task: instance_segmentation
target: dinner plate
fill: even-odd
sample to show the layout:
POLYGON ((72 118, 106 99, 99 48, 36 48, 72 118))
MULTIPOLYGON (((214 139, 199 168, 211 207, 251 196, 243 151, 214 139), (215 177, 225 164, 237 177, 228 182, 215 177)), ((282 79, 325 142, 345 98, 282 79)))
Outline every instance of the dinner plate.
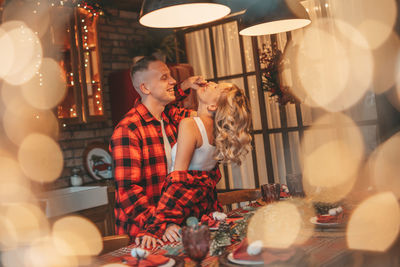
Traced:
POLYGON ((229 261, 236 264, 251 265, 262 265, 265 263, 262 261, 258 261, 242 260, 233 258, 233 253, 229 253, 227 256, 228 261, 229 261))
POLYGON ((344 224, 342 223, 321 223, 317 221, 317 217, 315 216, 313 217, 311 217, 310 220, 311 223, 319 226, 331 226, 329 227, 340 226, 344 224))

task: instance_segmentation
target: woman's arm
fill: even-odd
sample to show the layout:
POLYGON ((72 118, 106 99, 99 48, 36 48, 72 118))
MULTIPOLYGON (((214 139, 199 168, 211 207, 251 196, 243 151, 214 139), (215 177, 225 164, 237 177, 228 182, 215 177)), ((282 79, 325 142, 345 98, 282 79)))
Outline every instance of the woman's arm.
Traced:
POLYGON ((196 123, 193 118, 184 118, 179 125, 177 145, 177 150, 175 160, 174 171, 183 171, 188 170, 195 148, 196 149, 198 141, 197 141, 200 134, 196 123))

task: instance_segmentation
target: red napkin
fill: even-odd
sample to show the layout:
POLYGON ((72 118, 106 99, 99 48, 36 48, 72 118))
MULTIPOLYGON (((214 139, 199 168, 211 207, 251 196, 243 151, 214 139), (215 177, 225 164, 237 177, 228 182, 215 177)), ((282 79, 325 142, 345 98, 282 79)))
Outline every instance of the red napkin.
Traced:
POLYGON ((147 267, 153 266, 157 266, 165 264, 171 259, 162 255, 153 255, 151 254, 146 258, 139 261, 138 260, 137 258, 130 256, 123 256, 123 260, 130 266, 147 267))
POLYGON ((245 238, 240 244, 238 248, 234 251, 233 252, 233 257, 234 259, 252 261, 263 261, 262 253, 261 253, 257 255, 250 255, 247 253, 247 249, 248 245, 247 238, 245 238))
POLYGON ((280 194, 280 198, 287 198, 291 196, 287 193, 283 191, 281 191, 280 194))
POLYGON ((233 252, 233 258, 238 260, 255 261, 263 261, 265 265, 270 264, 277 261, 281 261, 283 262, 289 260, 295 253, 295 249, 291 248, 292 249, 266 249, 264 248, 260 254, 256 255, 249 255, 247 252, 248 243, 246 237, 241 243, 237 249, 233 252))
POLYGON ((203 225, 207 225, 212 228, 216 228, 218 227, 220 222, 207 215, 203 215, 201 218, 201 222, 203 225))
POLYGON ((335 215, 327 215, 329 214, 323 215, 317 215, 317 222, 320 223, 341 223, 343 218, 343 212, 339 213, 341 214, 335 215))
POLYGON ((289 192, 285 192, 285 189, 289 188, 286 186, 288 185, 282 184, 280 187, 280 198, 286 198, 290 197, 290 193, 289 192))

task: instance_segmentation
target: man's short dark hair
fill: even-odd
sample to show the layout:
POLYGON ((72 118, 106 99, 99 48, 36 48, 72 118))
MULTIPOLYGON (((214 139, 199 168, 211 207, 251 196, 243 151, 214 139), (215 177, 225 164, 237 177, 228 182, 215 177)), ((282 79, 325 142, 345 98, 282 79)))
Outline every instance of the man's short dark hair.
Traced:
POLYGON ((143 71, 148 69, 150 63, 157 61, 159 61, 156 57, 152 56, 145 56, 134 64, 131 69, 131 76, 133 80, 135 74, 140 71, 143 71))

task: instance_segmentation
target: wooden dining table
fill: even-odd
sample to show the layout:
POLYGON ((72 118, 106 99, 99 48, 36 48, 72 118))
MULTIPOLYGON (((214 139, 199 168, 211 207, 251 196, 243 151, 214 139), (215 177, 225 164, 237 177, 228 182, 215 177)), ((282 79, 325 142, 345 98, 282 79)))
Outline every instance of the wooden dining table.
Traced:
MULTIPOLYGON (((307 239, 304 243, 289 248, 295 251, 294 255, 288 260, 284 261, 276 261, 270 264, 260 265, 261 266, 322 266, 326 267, 341 266, 365 266, 359 263, 365 262, 366 256, 359 252, 348 249, 346 243, 346 229, 344 224, 338 227, 319 227, 311 224, 308 226, 313 228, 311 237, 307 239)), ((195 266, 195 264, 184 252, 182 244, 178 243, 170 243, 152 250, 150 253, 157 254, 169 255, 176 260, 176 266, 195 266)), ((208 255, 201 263, 202 266, 249 266, 234 264, 227 259, 227 255, 239 247, 240 241, 236 241, 226 248, 222 255, 214 256, 208 255)), ((137 246, 134 244, 130 245, 100 256, 95 259, 93 266, 100 266, 112 263, 122 263, 122 256, 130 255, 130 251, 137 246)), ((237 214, 246 211, 242 208, 231 211, 237 214)), ((399 266, 394 263, 389 266, 399 266)))

